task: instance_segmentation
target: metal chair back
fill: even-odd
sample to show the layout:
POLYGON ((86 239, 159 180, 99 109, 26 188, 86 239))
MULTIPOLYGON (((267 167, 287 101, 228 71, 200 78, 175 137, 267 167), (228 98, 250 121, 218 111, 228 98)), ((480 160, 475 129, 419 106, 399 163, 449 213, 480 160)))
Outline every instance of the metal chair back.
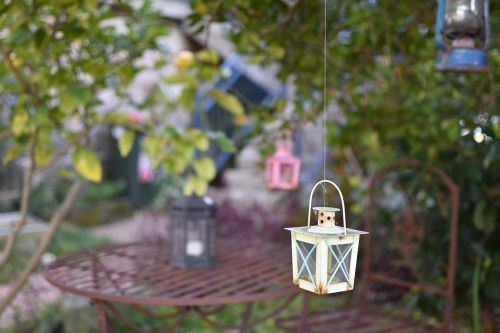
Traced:
POLYGON ((403 159, 388 164, 374 175, 370 181, 368 209, 365 219, 365 230, 370 233, 364 240, 364 259, 361 283, 361 302, 365 303, 376 287, 390 286, 394 290, 404 288, 444 297, 446 302, 443 314, 444 327, 451 328, 453 317, 455 275, 457 260, 459 198, 459 188, 445 172, 438 168, 414 159, 403 159), (380 219, 376 213, 383 206, 391 206, 397 214, 386 213, 386 218, 380 219), (442 246, 442 251, 438 252, 435 248, 430 249, 430 244, 442 246), (424 279, 435 273, 442 276, 436 279, 424 279), (379 250, 383 245, 388 250, 384 253, 379 250), (426 210, 432 211, 431 215, 425 217, 426 210), (386 195, 378 195, 380 188, 386 195), (448 231, 450 237, 441 237, 448 231), (390 197, 390 200, 383 201, 383 197, 390 197), (415 171, 423 177, 415 177, 415 171), (429 260, 429 264, 425 264, 425 260, 429 260), (392 173, 397 176, 391 178, 392 173), (435 194, 434 199, 430 194, 435 194))

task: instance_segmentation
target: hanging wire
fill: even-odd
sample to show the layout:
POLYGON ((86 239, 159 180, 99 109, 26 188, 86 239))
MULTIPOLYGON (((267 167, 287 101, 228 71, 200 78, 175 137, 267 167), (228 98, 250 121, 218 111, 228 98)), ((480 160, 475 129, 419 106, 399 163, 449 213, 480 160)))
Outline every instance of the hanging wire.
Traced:
MULTIPOLYGON (((327 62, 327 0, 324 0, 324 5, 323 30, 323 117, 322 121, 323 131, 323 180, 326 180, 326 134, 326 120, 327 98, 327 62)), ((323 198, 324 206, 326 206, 326 189, 323 184, 323 198)))

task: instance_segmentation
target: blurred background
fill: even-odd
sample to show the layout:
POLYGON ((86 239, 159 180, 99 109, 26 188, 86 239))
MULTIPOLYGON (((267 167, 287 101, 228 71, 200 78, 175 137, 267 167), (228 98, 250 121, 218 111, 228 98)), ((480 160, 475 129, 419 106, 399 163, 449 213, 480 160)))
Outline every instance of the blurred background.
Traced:
MULTIPOLYGON (((439 71, 440 49, 435 40, 435 25, 439 17, 437 1, 420 2, 377 0, 321 1, 281 0, 125 0, 86 1, 4 0, 0 5, 0 212, 0 266, 1 332, 97 332, 95 312, 88 300, 62 293, 42 278, 43 267, 62 255, 97 245, 168 239, 169 206, 179 196, 208 195, 217 203, 218 234, 225 238, 252 237, 289 244, 289 233, 282 228, 307 224, 307 201, 313 184, 324 177, 337 181, 344 194, 349 225, 362 230, 367 209, 369 180, 380 168, 400 158, 413 158, 440 168, 450 176, 460 189, 455 315, 458 332, 498 332, 500 328, 500 251, 499 235, 500 171, 500 50, 499 46, 500 6, 492 1, 489 10, 490 33, 486 69, 479 71, 439 71), (288 142, 290 154, 301 160, 300 171, 292 190, 274 189, 266 175, 266 160, 275 154, 276 142, 288 142), (12 286, 22 286, 14 297, 12 286)), ((409 249, 405 260, 415 262, 418 272, 424 272, 447 254, 451 230, 440 223, 442 196, 435 202, 416 196, 415 211, 432 208, 416 233, 433 234, 432 239, 409 249)), ((403 308, 418 318, 442 319, 439 300, 409 290, 395 295, 384 289, 388 307, 403 308)), ((388 220, 401 212, 397 187, 379 189, 387 199, 380 220, 388 220)), ((215 332, 193 318, 188 318, 178 332, 215 332)), ((337 306, 349 304, 353 296, 341 294, 326 301, 337 306)), ((424 180, 403 173, 403 183, 418 187, 424 180)), ((271 321, 251 332, 278 332, 271 321)), ((146 328, 155 329, 155 324, 131 312, 146 328)), ((384 235, 397 244, 397 233, 384 235)), ((445 35, 446 43, 453 45, 451 35, 445 35)), ((431 183, 425 193, 435 193, 431 183)))

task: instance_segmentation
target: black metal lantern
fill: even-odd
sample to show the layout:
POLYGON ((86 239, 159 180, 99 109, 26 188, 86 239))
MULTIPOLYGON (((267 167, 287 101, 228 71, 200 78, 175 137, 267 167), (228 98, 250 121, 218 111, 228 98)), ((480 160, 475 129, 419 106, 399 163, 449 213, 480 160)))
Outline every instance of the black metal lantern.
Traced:
POLYGON ((171 207, 170 236, 171 247, 170 264, 175 266, 187 268, 200 267, 206 267, 214 264, 216 253, 216 206, 212 199, 208 197, 188 196, 190 197, 182 197, 176 200, 171 207))

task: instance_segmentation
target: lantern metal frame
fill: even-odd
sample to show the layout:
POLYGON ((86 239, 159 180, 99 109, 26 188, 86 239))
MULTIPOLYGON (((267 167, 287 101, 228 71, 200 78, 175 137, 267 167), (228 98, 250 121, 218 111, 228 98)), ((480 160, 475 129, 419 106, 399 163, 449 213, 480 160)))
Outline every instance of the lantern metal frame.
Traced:
POLYGON ((488 72, 488 64, 486 51, 489 47, 491 30, 489 22, 489 0, 484 0, 483 7, 483 17, 481 17, 483 25, 483 31, 480 37, 482 44, 479 48, 474 47, 454 46, 447 45, 443 36, 444 20, 446 7, 445 0, 438 0, 438 6, 435 30, 435 40, 439 50, 435 67, 437 71, 475 72, 488 72))
POLYGON ((214 264, 216 259, 216 243, 217 221, 216 216, 217 206, 210 197, 187 196, 179 198, 173 203, 171 213, 171 219, 169 227, 170 247, 171 247, 170 256, 168 260, 170 265, 178 267, 189 268, 208 267, 214 264), (200 239, 196 240, 189 239, 190 232, 194 232, 198 234, 200 239), (189 253, 189 243, 191 240, 195 246, 191 246, 192 253, 189 253), (201 244, 195 244, 195 241, 201 242, 201 244), (200 254, 194 253, 201 250, 200 254), (201 245, 200 249, 197 248, 201 245))
POLYGON ((368 232, 346 228, 346 219, 344 199, 339 187, 334 182, 325 179, 316 183, 312 189, 309 200, 308 223, 306 227, 294 227, 285 229, 291 231, 291 240, 294 284, 301 288, 321 295, 352 290, 354 286, 355 275, 359 242, 359 236, 368 232), (311 227, 311 208, 314 191, 322 183, 327 183, 333 186, 338 192, 341 198, 342 208, 343 227, 311 227), (339 271, 342 275, 345 281, 334 282, 334 278, 339 271), (310 244, 309 248, 301 247, 301 243, 310 244), (310 259, 314 262, 314 267, 309 267, 310 259), (307 274, 306 279, 301 277, 305 270, 307 274), (332 263, 330 269, 330 258, 332 263))

